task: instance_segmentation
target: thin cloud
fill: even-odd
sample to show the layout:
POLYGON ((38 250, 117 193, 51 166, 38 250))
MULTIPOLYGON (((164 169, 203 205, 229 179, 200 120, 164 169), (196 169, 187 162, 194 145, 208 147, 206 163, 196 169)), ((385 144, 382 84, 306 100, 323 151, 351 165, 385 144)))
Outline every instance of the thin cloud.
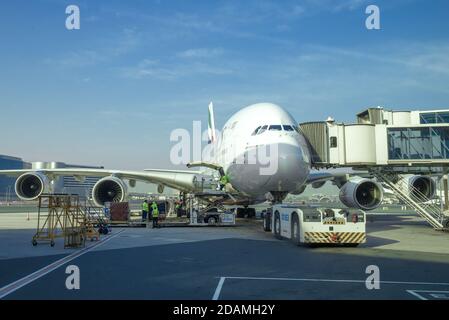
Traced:
POLYGON ((64 56, 56 59, 47 59, 44 61, 48 64, 51 64, 63 67, 73 68, 74 67, 86 67, 94 65, 99 63, 105 61, 105 56, 101 54, 97 51, 89 50, 79 50, 81 51, 71 52, 64 56))
POLYGON ((177 56, 181 58, 210 58, 219 56, 223 55, 224 51, 223 49, 219 48, 196 48, 194 49, 189 49, 178 53, 177 56))
POLYGON ((127 67, 119 69, 119 72, 122 77, 136 79, 147 79, 149 78, 165 80, 177 80, 181 78, 189 77, 197 75, 204 75, 221 76, 230 75, 235 72, 233 68, 217 66, 213 64, 195 61, 183 63, 176 61, 168 61, 163 63, 158 60, 144 59, 137 66, 131 67, 127 67))
POLYGON ((441 43, 408 43, 389 45, 385 45, 380 49, 375 50, 370 48, 365 51, 354 49, 346 49, 334 47, 322 46, 310 46, 319 52, 313 57, 317 58, 320 54, 322 58, 326 52, 327 57, 345 56, 360 60, 371 61, 402 66, 423 71, 447 74, 449 75, 449 43, 441 43))
POLYGON ((372 1, 366 0, 306 0, 306 7, 314 11, 329 11, 333 12, 348 11, 346 10, 352 11, 371 4, 372 1))
POLYGON ((72 52, 68 52, 61 56, 54 58, 49 58, 45 59, 45 63, 67 68, 78 68, 87 67, 103 63, 108 63, 129 53, 134 51, 140 47, 142 42, 140 34, 133 29, 125 28, 117 35, 114 35, 108 39, 94 50, 88 49, 82 49, 72 52))

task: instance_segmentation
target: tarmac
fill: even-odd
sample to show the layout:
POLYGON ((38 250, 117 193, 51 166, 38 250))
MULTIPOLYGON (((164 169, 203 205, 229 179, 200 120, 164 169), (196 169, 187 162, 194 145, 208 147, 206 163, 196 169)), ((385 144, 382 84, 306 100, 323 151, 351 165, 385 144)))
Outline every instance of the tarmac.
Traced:
POLYGON ((36 215, 32 213, 0 213, 0 299, 122 299, 231 300, 270 300, 377 299, 444 300, 449 298, 449 233, 435 231, 417 216, 400 214, 382 215, 370 214, 367 224, 368 237, 366 243, 356 248, 330 247, 299 247, 287 240, 278 240, 262 230, 261 221, 241 220, 236 227, 210 228, 114 228, 111 234, 104 236, 97 242, 88 242, 85 249, 63 249, 63 239, 58 239, 54 248, 47 243, 33 247, 30 242, 36 227, 36 215), (80 277, 80 289, 67 290, 66 281, 70 275, 67 266, 77 266, 80 277), (369 266, 379 267, 379 289, 369 289, 366 284, 369 266))

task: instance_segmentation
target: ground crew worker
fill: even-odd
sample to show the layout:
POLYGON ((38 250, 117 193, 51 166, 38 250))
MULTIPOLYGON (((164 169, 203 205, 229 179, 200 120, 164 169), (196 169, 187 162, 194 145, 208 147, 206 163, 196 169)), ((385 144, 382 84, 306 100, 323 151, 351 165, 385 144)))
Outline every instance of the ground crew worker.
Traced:
POLYGON ((179 218, 181 215, 181 211, 180 213, 181 207, 181 205, 178 201, 175 207, 176 213, 176 214, 179 218))
POLYGON ((151 206, 152 208, 153 227, 154 228, 158 227, 158 222, 159 212, 158 207, 156 203, 157 202, 153 202, 151 206))
POLYGON ((229 182, 230 182, 229 178, 226 174, 222 176, 220 180, 220 183, 221 189, 222 191, 229 182))
POLYGON ((143 200, 145 201, 142 204, 142 220, 145 221, 147 220, 147 217, 149 217, 149 205, 147 200, 143 200))

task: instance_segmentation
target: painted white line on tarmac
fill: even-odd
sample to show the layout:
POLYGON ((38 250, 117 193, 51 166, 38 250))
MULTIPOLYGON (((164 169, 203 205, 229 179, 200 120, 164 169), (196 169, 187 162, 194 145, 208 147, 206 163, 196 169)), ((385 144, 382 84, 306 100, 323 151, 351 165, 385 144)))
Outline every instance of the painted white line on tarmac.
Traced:
POLYGON ((51 264, 36 271, 12 283, 0 288, 0 299, 2 299, 8 295, 29 284, 53 271, 65 264, 81 256, 106 243, 116 237, 124 231, 123 228, 116 233, 104 240, 101 240, 89 247, 73 253, 52 263, 51 264))
POLYGON ((226 277, 221 277, 218 284, 214 294, 212 300, 218 300, 226 277))
POLYGON ((413 290, 406 290, 406 293, 407 291, 410 295, 411 294, 421 300, 428 301, 426 300, 429 300, 424 297, 418 294, 413 290))
POLYGON ((440 299, 443 300, 448 300, 449 298, 449 291, 443 291, 425 290, 407 290, 405 291, 420 299, 421 300, 425 300, 425 301, 429 300, 429 299, 419 294, 419 293, 438 294, 442 294, 445 296, 443 297, 431 297, 434 298, 436 300, 440 299))
MULTIPOLYGON (((259 277, 236 277, 226 276, 225 279, 248 280, 261 280, 284 281, 288 281, 321 282, 329 282, 350 283, 364 283, 367 281, 365 280, 339 279, 321 279, 299 278, 281 278, 259 277)), ((432 285, 445 286, 449 286, 449 283, 444 283, 422 282, 418 282, 396 281, 379 281, 379 283, 384 284, 392 284, 415 285, 432 285)))
MULTIPOLYGON (((220 296, 224 283, 226 279, 243 280, 251 280, 284 281, 312 282, 319 282, 342 283, 365 283, 367 280, 341 279, 324 279, 302 278, 287 278, 265 277, 246 277, 224 276, 226 277, 221 277, 217 286, 214 294, 211 300, 218 300, 220 296)), ((379 281, 380 284, 389 284, 412 285, 428 285, 445 286, 449 286, 449 283, 419 282, 395 281, 379 281)), ((417 290, 405 290, 409 293, 417 297, 422 300, 428 300, 416 293, 417 290)), ((422 290, 419 292, 428 292, 422 290)), ((437 292, 435 291, 428 291, 431 292, 437 292)))

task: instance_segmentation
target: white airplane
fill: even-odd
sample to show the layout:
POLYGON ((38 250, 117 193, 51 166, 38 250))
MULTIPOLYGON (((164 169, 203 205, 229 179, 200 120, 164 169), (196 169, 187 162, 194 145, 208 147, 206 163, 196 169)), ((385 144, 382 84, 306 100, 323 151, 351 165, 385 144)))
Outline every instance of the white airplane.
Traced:
POLYGON ((301 194, 309 183, 317 189, 330 179, 340 187, 340 200, 349 207, 370 210, 377 208, 382 202, 383 192, 380 184, 370 179, 326 172, 322 173, 311 172, 311 162, 308 145, 295 120, 289 113, 279 106, 269 103, 260 103, 243 108, 228 120, 218 138, 216 134, 212 103, 209 107, 209 139, 215 146, 214 156, 206 161, 189 163, 188 167, 201 168, 201 171, 189 171, 149 169, 142 171, 123 171, 119 170, 71 168, 67 169, 1 170, 0 174, 17 177, 15 188, 16 193, 22 200, 34 200, 44 193, 48 193, 52 182, 59 176, 73 176, 80 180, 87 176, 101 177, 92 190, 92 198, 99 207, 106 202, 117 202, 126 201, 128 190, 128 183, 132 188, 138 180, 158 185, 158 191, 162 192, 165 186, 173 188, 185 193, 200 193, 199 187, 201 179, 226 176, 229 180, 224 191, 211 190, 202 193, 203 199, 211 203, 239 205, 246 207, 250 205, 264 202, 268 200, 274 203, 280 203, 289 193, 301 194), (267 150, 271 152, 267 158, 269 163, 257 159, 253 161, 254 155, 266 155, 267 150))

